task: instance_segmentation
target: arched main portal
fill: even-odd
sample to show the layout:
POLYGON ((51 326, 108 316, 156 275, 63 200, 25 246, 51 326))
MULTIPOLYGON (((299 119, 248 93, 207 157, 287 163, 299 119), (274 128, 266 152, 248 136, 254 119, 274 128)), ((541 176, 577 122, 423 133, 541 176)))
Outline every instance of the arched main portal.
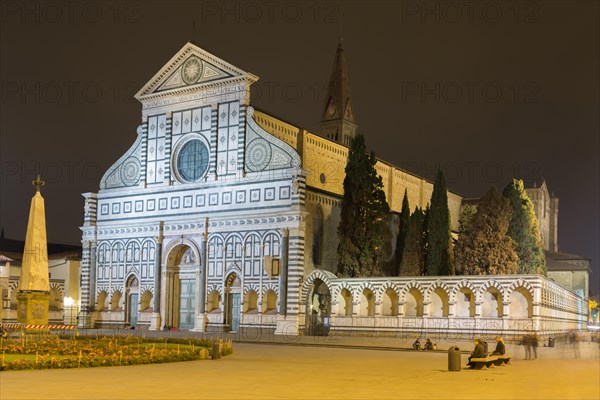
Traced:
POLYGON ((170 251, 167 260, 167 265, 165 285, 165 314, 164 325, 170 327, 174 327, 182 329, 193 329, 195 320, 196 278, 196 272, 199 267, 199 261, 196 252, 189 245, 181 244, 170 251))
POLYGON ((226 301, 225 308, 225 329, 233 333, 239 331, 241 308, 241 299, 242 291, 240 277, 233 271, 226 279, 225 290, 226 301))
POLYGON ((307 299, 307 331, 308 335, 319 336, 328 336, 330 326, 331 304, 331 294, 329 289, 325 283, 319 279, 315 279, 312 287, 307 299))

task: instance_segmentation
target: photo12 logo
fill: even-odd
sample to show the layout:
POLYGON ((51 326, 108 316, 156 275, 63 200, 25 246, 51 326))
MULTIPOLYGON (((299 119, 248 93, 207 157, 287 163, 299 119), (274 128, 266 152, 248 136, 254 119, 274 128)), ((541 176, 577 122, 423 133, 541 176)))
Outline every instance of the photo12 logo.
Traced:
POLYGON ((116 23, 137 23, 141 12, 139 3, 134 1, 48 1, 44 0, 4 1, 0 2, 0 21, 4 24, 14 23, 23 24, 53 24, 57 23, 70 24, 109 22, 116 23))
POLYGON ((540 85, 536 82, 528 82, 515 81, 506 83, 493 81, 480 82, 476 81, 451 81, 447 82, 435 81, 401 81, 401 99, 402 103, 438 104, 443 103, 449 104, 460 103, 465 104, 506 102, 527 104, 540 102, 540 85))
POLYGON ((399 21, 403 23, 436 24, 448 24, 465 23, 469 24, 484 23, 494 24, 499 23, 538 23, 541 8, 538 2, 530 1, 448 1, 444 0, 432 1, 426 0, 424 1, 401 1, 399 21))
POLYGON ((19 81, 3 81, 0 85, 0 97, 3 103, 12 102, 17 102, 23 104, 71 104, 98 103, 104 101, 115 103, 137 103, 134 95, 141 85, 136 82, 122 82, 102 83, 90 81, 84 82, 69 81, 43 82, 19 81))
POLYGON ((103 171, 99 163, 93 162, 67 161, 39 163, 37 162, 33 164, 25 162, 7 161, 3 161, 0 165, 0 180, 2 184, 13 183, 26 183, 35 179, 39 174, 46 183, 55 183, 59 182, 73 184, 79 182, 94 183, 98 184, 103 175, 103 171))
POLYGON ((339 23, 340 6, 337 2, 327 1, 228 1, 224 1, 202 1, 198 3, 201 23, 265 23, 269 24, 280 23, 339 23))

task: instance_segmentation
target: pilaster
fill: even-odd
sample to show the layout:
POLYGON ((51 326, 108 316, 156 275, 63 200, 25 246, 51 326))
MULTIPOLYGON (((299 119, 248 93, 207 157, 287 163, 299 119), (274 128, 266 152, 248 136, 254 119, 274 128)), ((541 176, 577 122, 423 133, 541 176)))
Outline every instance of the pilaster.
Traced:
POLYGON ((206 312, 206 300, 207 270, 207 252, 208 230, 208 218, 205 219, 205 230, 202 235, 200 246, 200 253, 199 268, 197 272, 197 291, 198 295, 196 299, 196 314, 195 323, 193 331, 200 332, 205 332, 208 321, 208 318, 206 312))
POLYGON ((156 331, 161 329, 161 313, 160 315, 162 291, 161 290, 161 274, 162 246, 164 237, 163 234, 163 224, 162 220, 159 224, 159 229, 158 234, 155 238, 156 244, 156 249, 154 271, 154 286, 153 309, 149 330, 156 331))

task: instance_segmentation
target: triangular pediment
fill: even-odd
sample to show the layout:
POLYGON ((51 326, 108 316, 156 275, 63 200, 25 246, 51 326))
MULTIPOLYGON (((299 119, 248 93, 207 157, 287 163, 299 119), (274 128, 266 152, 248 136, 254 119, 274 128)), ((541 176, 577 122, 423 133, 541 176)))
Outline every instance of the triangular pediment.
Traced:
POLYGON ((221 59, 193 44, 188 42, 185 46, 166 63, 152 79, 145 84, 142 88, 135 96, 139 101, 147 96, 158 94, 165 94, 171 91, 186 90, 212 83, 219 81, 228 81, 240 79, 246 80, 247 78, 252 83, 258 79, 256 76, 237 67, 221 59))
POLYGON ((354 122, 354 115, 352 110, 351 101, 352 100, 348 99, 344 113, 344 119, 345 119, 349 121, 354 122))
POLYGON ((327 120, 338 119, 341 117, 339 112, 338 107, 335 102, 334 98, 330 96, 324 111, 322 119, 323 121, 327 120))

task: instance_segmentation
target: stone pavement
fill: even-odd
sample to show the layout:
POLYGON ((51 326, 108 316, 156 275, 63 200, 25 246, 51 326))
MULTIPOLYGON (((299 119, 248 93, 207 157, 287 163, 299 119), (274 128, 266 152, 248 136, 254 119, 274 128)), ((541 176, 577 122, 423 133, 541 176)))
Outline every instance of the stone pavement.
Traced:
POLYGON ((483 371, 463 370, 459 372, 447 372, 447 350, 452 345, 458 345, 463 351, 463 366, 472 347, 471 341, 431 337, 440 350, 431 352, 409 350, 414 337, 331 336, 327 337, 291 336, 252 333, 238 334, 202 334, 184 331, 155 332, 124 330, 86 330, 82 334, 128 335, 171 337, 230 338, 234 340, 234 354, 221 360, 125 367, 71 370, 9 371, 0 373, 0 399, 48 398, 48 393, 60 393, 60 398, 132 398, 235 398, 425 398, 465 399, 470 398, 505 399, 555 399, 559 398, 590 399, 600 398, 599 343, 580 343, 579 348, 582 359, 574 360, 574 348, 560 343, 554 348, 538 347, 538 360, 525 361, 523 346, 508 342, 506 351, 514 356, 512 365, 483 371))
MULTIPOLYGON (((596 399, 600 398, 599 360, 582 351, 583 359, 557 359, 541 353, 539 360, 525 361, 518 357, 508 366, 479 371, 465 369, 455 372, 447 372, 447 354, 440 352, 394 351, 316 346, 287 346, 267 344, 235 343, 234 354, 221 359, 168 364, 60 370, 22 371, 6 371, 0 373, 0 396, 1 400, 41 398, 82 399, 193 399, 197 398, 226 399, 308 399, 312 398, 353 399, 402 399, 596 399)), ((468 356, 462 355, 463 366, 468 356)))

